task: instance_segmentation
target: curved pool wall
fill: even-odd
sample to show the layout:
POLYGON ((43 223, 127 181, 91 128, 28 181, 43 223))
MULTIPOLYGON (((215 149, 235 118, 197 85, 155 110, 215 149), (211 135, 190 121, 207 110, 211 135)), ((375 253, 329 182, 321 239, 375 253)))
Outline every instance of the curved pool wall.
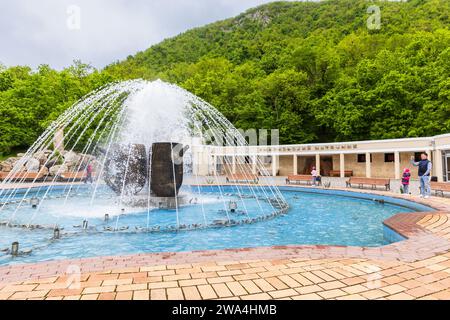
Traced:
POLYGON ((394 197, 390 196, 386 196, 377 194, 357 192, 348 190, 322 189, 296 187, 282 186, 278 188, 281 191, 300 191, 306 193, 313 193, 320 194, 337 196, 348 197, 367 200, 373 201, 378 200, 382 200, 386 203, 393 204, 417 212, 435 211, 435 209, 425 205, 412 201, 394 197))
MULTIPOLYGON (((310 245, 315 244, 375 247, 403 240, 405 238, 382 224, 384 220, 398 213, 417 211, 434 211, 434 209, 418 203, 398 198, 368 193, 362 193, 351 191, 281 186, 280 190, 291 206, 287 214, 276 218, 251 225, 243 225, 232 227, 160 234, 138 233, 80 234, 52 242, 47 231, 9 230, 5 227, 0 227, 0 250, 17 240, 24 244, 22 248, 31 247, 31 239, 27 244, 26 236, 33 234, 33 241, 39 240, 39 245, 33 246, 33 252, 28 256, 14 258, 0 253, 0 264, 9 264, 34 262, 60 259, 173 251, 171 252, 281 245, 310 245)), ((219 186, 190 186, 204 193, 218 193, 219 186)), ((221 192, 233 192, 234 186, 224 185, 220 187, 221 192)), ((53 186, 51 194, 64 191, 64 186, 53 186)), ((24 188, 13 197, 17 200, 21 199, 26 192, 24 188)), ((246 186, 240 186, 241 190, 245 190, 246 186)))

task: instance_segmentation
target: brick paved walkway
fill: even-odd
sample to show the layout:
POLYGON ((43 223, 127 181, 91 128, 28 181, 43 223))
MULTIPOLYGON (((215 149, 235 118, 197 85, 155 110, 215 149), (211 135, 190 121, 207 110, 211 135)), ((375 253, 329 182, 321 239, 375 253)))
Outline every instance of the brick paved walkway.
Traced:
POLYGON ((408 238, 404 241, 377 248, 326 246, 284 246, 264 248, 178 253, 144 254, 121 257, 105 257, 58 261, 27 265, 0 267, 0 299, 46 299, 50 300, 73 299, 269 299, 450 299, 450 200, 439 198, 419 201, 437 208, 438 212, 400 214, 388 219, 385 224, 408 238))

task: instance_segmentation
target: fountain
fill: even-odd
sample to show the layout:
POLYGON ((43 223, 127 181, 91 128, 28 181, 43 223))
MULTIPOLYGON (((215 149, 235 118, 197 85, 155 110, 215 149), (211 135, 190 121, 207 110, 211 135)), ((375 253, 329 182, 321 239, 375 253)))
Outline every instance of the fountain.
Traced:
MULTIPOLYGON (((246 146, 246 141, 235 127, 219 112, 209 104, 185 90, 162 81, 131 80, 107 85, 90 94, 72 106, 53 123, 15 164, 2 184, 0 195, 0 226, 33 230, 58 230, 58 239, 79 233, 126 232, 176 232, 208 228, 216 228, 255 223, 286 213, 288 206, 279 190, 274 186, 267 173, 260 180, 262 184, 246 185, 227 185, 221 176, 211 175, 212 185, 196 168, 202 159, 197 156, 202 149, 218 145, 233 146, 246 146), (92 170, 93 184, 79 183, 84 179, 88 165, 92 170), (32 160, 36 174, 32 175, 27 170, 32 160), (35 209, 30 209, 30 202, 35 209), (21 183, 28 181, 26 186, 21 183)), ((250 176, 256 166, 257 172, 265 172, 264 166, 258 162, 252 169, 245 165, 246 155, 240 155, 232 166, 231 159, 222 158, 225 175, 232 175, 232 167, 244 176, 250 176)))

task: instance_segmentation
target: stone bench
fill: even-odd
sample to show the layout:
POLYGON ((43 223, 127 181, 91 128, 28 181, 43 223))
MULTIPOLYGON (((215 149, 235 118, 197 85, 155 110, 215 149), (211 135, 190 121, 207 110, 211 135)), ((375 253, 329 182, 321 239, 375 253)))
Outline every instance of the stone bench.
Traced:
POLYGON ((229 183, 251 183, 255 184, 259 183, 259 179, 258 176, 251 174, 234 174, 226 177, 226 182, 229 183))
MULTIPOLYGON (((312 185, 313 181, 313 177, 310 175, 289 175, 286 180, 286 184, 298 184, 305 183, 308 185, 312 185)), ((319 184, 322 182, 318 181, 319 184)))
MULTIPOLYGON (((339 171, 341 170, 331 170, 329 173, 330 176, 333 177, 340 177, 341 172, 339 171)), ((350 177, 353 176, 353 171, 349 170, 345 170, 344 172, 344 176, 346 177, 350 177)))
POLYGON ((8 172, 0 172, 0 181, 4 181, 8 178, 9 180, 11 182, 25 182, 40 181, 44 178, 45 174, 41 173, 37 173, 19 172, 11 175, 9 178, 7 177, 11 174, 8 172))
POLYGON ((444 192, 449 192, 450 194, 450 183, 440 182, 431 182, 431 188, 435 193, 436 196, 441 195, 443 198, 444 196, 444 192))
POLYGON ((386 191, 390 191, 390 179, 382 178, 366 178, 352 177, 347 181, 346 182, 346 187, 352 187, 356 184, 359 188, 363 188, 365 186, 370 186, 373 188, 371 189, 376 189, 377 186, 380 186, 385 187, 386 191))

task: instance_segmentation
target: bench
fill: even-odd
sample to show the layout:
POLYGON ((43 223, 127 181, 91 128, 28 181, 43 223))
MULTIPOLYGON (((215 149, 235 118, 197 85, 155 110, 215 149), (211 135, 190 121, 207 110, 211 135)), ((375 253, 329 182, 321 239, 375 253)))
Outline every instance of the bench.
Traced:
MULTIPOLYGON (((313 177, 310 175, 289 175, 286 180, 286 184, 299 184, 304 182, 308 185, 312 185, 313 181, 313 177)), ((317 182, 320 186, 321 182, 322 181, 318 181, 317 182)))
POLYGON ((251 174, 234 174, 226 177, 226 182, 229 183, 249 183, 258 184, 259 180, 258 176, 251 174))
MULTIPOLYGON (((13 174, 9 177, 9 181, 12 182, 19 182, 23 181, 24 182, 36 181, 40 181, 46 176, 42 173, 43 172, 39 173, 18 172, 18 173, 13 174)), ((10 173, 6 172, 1 172, 0 175, 0 181, 3 181, 7 179, 10 173)))
POLYGON ((443 197, 444 197, 444 192, 450 192, 450 183, 440 182, 431 182, 431 189, 434 190, 436 196, 440 195, 439 194, 443 197))
POLYGON ((376 189, 377 186, 381 186, 386 188, 386 192, 390 190, 390 179, 380 178, 364 178, 352 177, 347 181, 346 182, 346 188, 351 187, 354 185, 358 185, 359 188, 363 188, 363 186, 367 185, 372 187, 372 189, 376 189))
MULTIPOLYGON (((61 181, 68 182, 77 181, 81 181, 86 178, 87 175, 85 171, 81 171, 79 172, 66 172, 59 175, 60 182, 61 181)), ((92 173, 92 179, 94 179, 94 173, 92 173)))
MULTIPOLYGON (((341 173, 340 170, 331 170, 329 173, 330 176, 333 177, 340 177, 341 173)), ((344 171, 344 177, 349 177, 353 176, 353 171, 348 170, 344 171)))

